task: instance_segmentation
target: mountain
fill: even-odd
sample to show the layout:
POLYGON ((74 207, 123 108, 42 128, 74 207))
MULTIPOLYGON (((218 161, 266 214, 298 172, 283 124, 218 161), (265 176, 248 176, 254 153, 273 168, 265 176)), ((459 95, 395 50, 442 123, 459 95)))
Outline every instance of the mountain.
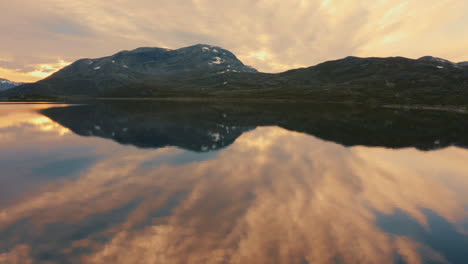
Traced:
POLYGON ((134 97, 154 98, 177 97, 267 99, 308 100, 334 102, 383 103, 408 104, 441 104, 468 105, 468 68, 443 59, 427 56, 416 60, 400 57, 378 58, 369 58, 347 57, 343 59, 325 62, 311 67, 291 70, 276 74, 261 73, 239 61, 234 54, 222 48, 206 45, 197 45, 176 50, 156 48, 141 48, 131 51, 123 51, 112 56, 98 59, 84 59, 78 61, 47 78, 34 84, 27 84, 0 94, 0 97, 15 97, 21 99, 34 94, 53 96, 119 97, 123 98, 134 97))
POLYGON ((23 84, 24 83, 19 83, 10 81, 6 79, 1 79, 0 77, 0 91, 6 90, 23 84))
POLYGON ((378 146, 390 148, 404 148, 413 147, 423 150, 430 150, 453 146, 468 148, 468 121, 466 114, 454 112, 371 107, 360 105, 293 103, 236 103, 156 102, 120 101, 64 107, 55 107, 41 110, 41 113, 77 134, 83 136, 106 138, 122 144, 129 144, 142 148, 157 148, 173 146, 199 152, 213 151, 228 146, 244 133, 261 126, 278 126, 288 130, 309 134, 327 141, 332 141, 345 146, 378 146))
POLYGON ((258 72, 253 68, 245 65, 230 51, 215 46, 198 44, 194 46, 173 50, 161 48, 139 48, 129 51, 123 51, 111 56, 95 59, 81 59, 68 66, 49 77, 36 83, 24 85, 17 90, 8 91, 8 95, 27 94, 58 95, 81 95, 96 96, 108 94, 113 90, 133 84, 142 83, 157 83, 167 79, 182 80, 197 78, 229 72, 258 72))
POLYGON ((464 67, 468 67, 468 61, 464 62, 459 62, 458 65, 464 67))

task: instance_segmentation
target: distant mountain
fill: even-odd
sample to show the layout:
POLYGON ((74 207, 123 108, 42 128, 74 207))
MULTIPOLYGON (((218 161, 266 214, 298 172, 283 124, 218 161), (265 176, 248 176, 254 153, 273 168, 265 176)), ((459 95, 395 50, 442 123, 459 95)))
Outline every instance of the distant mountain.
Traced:
POLYGON ((0 91, 6 90, 23 84, 24 83, 19 83, 7 80, 8 79, 1 79, 0 77, 0 91))
POLYGON ((47 78, 34 84, 27 84, 0 94, 0 97, 14 97, 21 99, 35 94, 51 96, 128 97, 186 97, 310 100, 322 101, 372 103, 440 104, 468 105, 468 68, 443 59, 428 56, 415 60, 401 57, 379 58, 368 58, 348 57, 340 60, 330 61, 312 67, 291 70, 276 74, 261 73, 239 61, 234 54, 222 48, 206 45, 197 45, 176 50, 156 48, 141 48, 131 51, 123 51, 112 56, 98 59, 84 59, 78 61, 47 78))
POLYGON ((458 64, 459 66, 468 67, 468 61, 464 62, 459 62, 458 64))

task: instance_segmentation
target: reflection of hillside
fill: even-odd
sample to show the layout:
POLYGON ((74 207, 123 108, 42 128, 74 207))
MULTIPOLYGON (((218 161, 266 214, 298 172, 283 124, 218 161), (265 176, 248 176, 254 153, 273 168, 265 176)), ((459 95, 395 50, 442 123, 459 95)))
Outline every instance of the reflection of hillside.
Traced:
POLYGON ((122 144, 129 144, 143 148, 158 148, 168 146, 175 146, 195 151, 207 151, 221 148, 231 144, 242 133, 251 129, 251 127, 242 126, 230 121, 223 113, 207 107, 188 108, 153 104, 106 104, 88 105, 60 108, 51 108, 41 112, 45 115, 76 133, 83 136, 96 136, 111 139, 122 144))
POLYGON ((129 144, 145 148, 157 148, 167 146, 175 146, 196 151, 205 151, 222 148, 233 143, 242 133, 258 126, 279 126, 289 130, 302 132, 347 146, 362 145, 395 148, 413 147, 426 150, 441 148, 453 145, 464 147, 468 146, 468 122, 464 114, 436 111, 400 110, 337 105, 267 104, 218 104, 151 102, 133 102, 103 103, 61 108, 52 108, 41 111, 43 114, 80 135, 87 136, 97 136, 111 139, 122 144, 129 144))

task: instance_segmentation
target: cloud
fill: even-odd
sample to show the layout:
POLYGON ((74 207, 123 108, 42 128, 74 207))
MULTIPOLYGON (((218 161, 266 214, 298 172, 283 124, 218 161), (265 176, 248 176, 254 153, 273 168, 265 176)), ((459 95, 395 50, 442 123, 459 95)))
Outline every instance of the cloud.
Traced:
MULTIPOLYGON (((131 49, 141 46, 154 46, 176 48, 199 43, 219 45, 233 51, 246 63, 266 72, 276 72, 299 66, 309 66, 328 60, 352 55, 365 56, 397 56, 418 57, 429 54, 457 61, 468 60, 466 49, 468 37, 465 33, 468 28, 467 18, 468 6, 467 1, 451 0, 397 0, 393 1, 341 0, 313 0, 241 0, 237 1, 185 0, 163 1, 135 0, 100 1, 86 0, 81 1, 45 0, 39 5, 35 0, 20 0, 0 2, 0 10, 7 10, 0 19, 0 33, 2 37, 0 57, 7 56, 16 61, 24 55, 43 64, 59 58, 69 62, 84 57, 100 57, 112 54, 124 49, 131 49)), ((43 77, 43 75, 29 75, 31 80, 43 77)), ((33 63, 26 61, 17 70, 33 63)), ((12 78, 21 77, 10 72, 12 78)))
POLYGON ((0 67, 0 76, 7 79, 12 80, 19 82, 31 82, 48 77, 55 72, 70 64, 72 62, 67 62, 63 60, 59 60, 55 62, 28 65, 24 65, 23 69, 19 68, 20 69, 11 69, 3 67, 0 67))

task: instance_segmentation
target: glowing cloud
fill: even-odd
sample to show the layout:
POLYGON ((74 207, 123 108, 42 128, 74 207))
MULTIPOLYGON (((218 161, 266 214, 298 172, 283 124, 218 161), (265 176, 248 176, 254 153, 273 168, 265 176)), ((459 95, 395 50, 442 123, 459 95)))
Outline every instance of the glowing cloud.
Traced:
POLYGON ((42 64, 30 65, 25 66, 29 68, 35 68, 31 71, 24 72, 20 69, 9 69, 0 67, 0 76, 7 79, 12 80, 19 82, 31 82, 39 80, 47 77, 71 63, 63 60, 59 60, 55 63, 42 64))

